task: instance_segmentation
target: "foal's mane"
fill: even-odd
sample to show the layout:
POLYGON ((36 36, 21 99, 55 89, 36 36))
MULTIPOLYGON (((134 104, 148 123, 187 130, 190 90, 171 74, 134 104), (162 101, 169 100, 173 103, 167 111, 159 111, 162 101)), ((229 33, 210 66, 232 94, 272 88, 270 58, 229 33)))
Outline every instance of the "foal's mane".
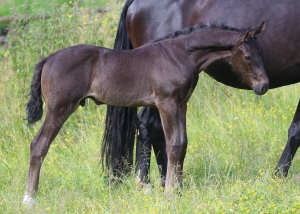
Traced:
POLYGON ((198 30, 214 29, 218 30, 224 30, 240 32, 244 32, 247 30, 249 30, 249 28, 240 29, 227 26, 223 24, 211 23, 208 25, 205 24, 201 22, 196 25, 192 27, 185 28, 168 34, 167 35, 150 41, 149 43, 152 43, 157 42, 171 38, 175 38, 181 35, 187 35, 192 33, 198 30))

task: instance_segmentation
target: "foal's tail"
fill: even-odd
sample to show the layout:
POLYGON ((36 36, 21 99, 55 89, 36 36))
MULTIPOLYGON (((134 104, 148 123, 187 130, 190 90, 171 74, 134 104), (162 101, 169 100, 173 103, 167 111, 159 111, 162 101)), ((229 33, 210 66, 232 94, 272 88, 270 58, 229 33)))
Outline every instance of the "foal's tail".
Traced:
POLYGON ((38 62, 35 67, 35 70, 31 85, 31 87, 29 95, 30 97, 28 102, 27 103, 26 112, 27 110, 27 117, 28 125, 30 125, 36 122, 41 119, 43 112, 43 103, 41 89, 41 77, 42 71, 44 64, 48 61, 49 57, 46 57, 38 62))
MULTIPOLYGON (((136 129, 136 124, 135 126, 137 112, 137 108, 111 106, 107 106, 107 111, 106 115, 105 128, 103 140, 102 151, 102 165, 112 172, 114 176, 118 177, 129 172, 131 167, 133 164, 133 152, 136 129)), ((124 6, 119 22, 118 30, 116 35, 114 49, 120 49, 124 50, 133 49, 132 45, 129 38, 126 27, 126 17, 128 9, 131 4, 134 0, 128 0, 124 6)))

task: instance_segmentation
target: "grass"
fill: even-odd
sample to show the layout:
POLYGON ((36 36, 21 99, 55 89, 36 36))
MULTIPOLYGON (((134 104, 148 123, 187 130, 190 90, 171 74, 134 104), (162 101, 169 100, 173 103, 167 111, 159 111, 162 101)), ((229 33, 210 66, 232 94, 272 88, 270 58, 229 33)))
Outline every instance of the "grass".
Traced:
MULTIPOLYGON (((123 5, 110 3, 108 14, 102 15, 96 13, 86 14, 76 3, 71 7, 67 5, 49 10, 53 18, 32 22, 23 27, 18 23, 13 23, 14 29, 10 35, 10 45, 8 49, 0 48, 1 73, 0 86, 0 213, 298 213, 300 208, 299 173, 299 156, 296 156, 287 179, 272 179, 274 168, 286 143, 287 131, 299 98, 300 86, 294 85, 272 90, 262 97, 257 96, 251 91, 234 89, 218 83, 202 73, 197 88, 189 103, 187 119, 189 144, 184 169, 184 187, 182 196, 173 195, 169 198, 165 198, 160 184, 158 171, 153 157, 151 161, 151 174, 152 188, 141 189, 134 184, 134 177, 130 176, 119 186, 109 185, 108 176, 99 165, 101 140, 105 115, 105 106, 97 106, 91 101, 83 108, 79 108, 68 120, 51 146, 42 168, 36 209, 32 210, 24 209, 21 204, 27 175, 30 142, 40 127, 41 121, 31 127, 26 126, 25 115, 25 106, 35 63, 41 58, 61 48, 80 43, 89 43, 108 47, 112 47, 120 11, 123 5)), ((43 14, 39 9, 36 13, 43 14)))
MULTIPOLYGON (((52 12, 48 10, 51 9, 57 5, 59 6, 64 4, 70 6, 68 7, 72 7, 75 2, 80 7, 92 9, 97 9, 97 8, 105 6, 108 2, 108 0, 53 0, 49 1, 37 0, 1 0, 0 3, 0 18, 9 16, 12 17, 17 17, 22 14, 28 16, 35 15, 37 12, 47 14, 51 13, 52 12)), ((10 22, 0 22, 0 29, 1 29, 8 26, 10 22)))
POLYGON ((49 4, 50 5, 56 4, 61 5, 65 3, 71 6, 74 2, 78 2, 80 7, 99 7, 104 6, 106 5, 108 1, 106 0, 94 0, 90 1, 86 0, 79 0, 81 1, 75 0, 52 0, 47 2, 40 0, 25 0, 27 1, 21 0, 2 0, 0 3, 1 7, 0 8, 0 17, 3 16, 8 16, 13 15, 12 13, 17 10, 19 13, 24 14, 34 15, 39 10, 47 12, 49 8, 49 4))

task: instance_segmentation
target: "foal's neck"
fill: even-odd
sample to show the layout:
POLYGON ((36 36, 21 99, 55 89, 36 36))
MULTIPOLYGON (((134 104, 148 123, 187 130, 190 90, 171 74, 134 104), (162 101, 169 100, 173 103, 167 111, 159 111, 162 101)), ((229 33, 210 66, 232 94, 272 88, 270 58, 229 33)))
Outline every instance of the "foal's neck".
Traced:
POLYGON ((178 38, 182 42, 183 42, 187 51, 191 53, 190 55, 192 60, 194 63, 195 67, 199 72, 205 69, 208 65, 217 60, 222 59, 229 61, 232 55, 231 51, 233 47, 237 45, 240 38, 240 32, 228 30, 218 29, 208 30, 207 28, 206 30, 200 31, 195 32, 189 35, 178 38))
POLYGON ((194 52, 204 50, 211 52, 211 51, 222 50, 229 50, 236 45, 240 38, 240 32, 230 30, 220 29, 207 29, 203 30, 194 32, 189 35, 180 37, 177 39, 179 39, 183 42, 184 42, 186 49, 190 52, 194 52))

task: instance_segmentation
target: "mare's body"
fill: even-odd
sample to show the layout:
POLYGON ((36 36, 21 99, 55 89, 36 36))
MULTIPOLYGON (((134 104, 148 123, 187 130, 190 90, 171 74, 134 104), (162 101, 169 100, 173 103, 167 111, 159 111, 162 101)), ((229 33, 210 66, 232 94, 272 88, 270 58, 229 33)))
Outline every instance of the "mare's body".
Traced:
MULTIPOLYGON (((264 33, 258 36, 262 44, 264 52, 264 63, 267 74, 270 81, 270 88, 275 88, 300 82, 300 29, 299 25, 300 15, 300 2, 297 0, 267 0, 263 1, 259 0, 228 0, 224 1, 216 0, 163 0, 154 0, 150 1, 144 0, 127 0, 122 13, 117 34, 115 48, 120 49, 129 49, 138 47, 153 39, 161 36, 167 33, 184 27, 191 26, 199 22, 208 23, 212 22, 221 23, 239 28, 249 27, 262 20, 266 20, 268 27, 264 33)), ((157 110, 153 108, 143 108, 139 114, 137 123, 139 131, 137 143, 137 170, 140 181, 147 181, 150 162, 151 144, 156 154, 157 163, 161 166, 161 172, 162 178, 165 177, 167 169, 167 160, 165 142, 159 117, 157 110)), ((300 101, 290 128, 288 141, 275 170, 285 175, 287 175, 290 164, 300 144, 300 101)), ((209 66, 203 71, 216 80, 231 87, 245 89, 249 89, 247 85, 233 72, 230 65, 223 61, 216 61, 209 66)), ((119 144, 124 145, 134 140, 121 136, 126 136, 126 131, 118 129, 121 125, 116 123, 116 120, 110 120, 111 114, 116 118, 122 118, 125 109, 117 107, 109 107, 106 122, 108 127, 114 127, 114 133, 110 130, 105 132, 105 144, 109 144, 116 141, 115 136, 119 136, 119 144)), ((120 157, 130 157, 127 159, 132 160, 132 151, 124 150, 124 154, 119 154, 120 157)), ((111 168, 122 171, 123 169, 116 167, 114 161, 107 161, 111 166, 111 168)), ((126 114, 127 118, 131 118, 130 109, 126 109, 126 114)))

